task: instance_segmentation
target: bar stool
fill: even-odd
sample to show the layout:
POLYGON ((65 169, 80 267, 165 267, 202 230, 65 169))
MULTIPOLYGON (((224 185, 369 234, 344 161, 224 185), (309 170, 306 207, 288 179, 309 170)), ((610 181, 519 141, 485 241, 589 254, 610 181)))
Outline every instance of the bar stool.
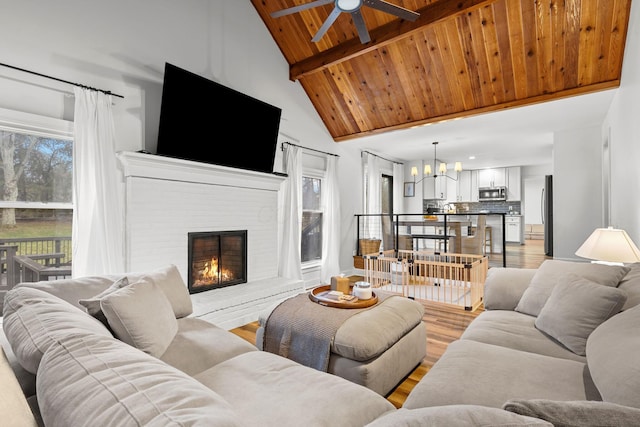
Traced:
POLYGON ((493 242, 492 235, 492 227, 490 226, 485 226, 485 255, 488 253, 492 253, 493 242), (488 245, 488 249, 487 251, 487 247, 488 245))

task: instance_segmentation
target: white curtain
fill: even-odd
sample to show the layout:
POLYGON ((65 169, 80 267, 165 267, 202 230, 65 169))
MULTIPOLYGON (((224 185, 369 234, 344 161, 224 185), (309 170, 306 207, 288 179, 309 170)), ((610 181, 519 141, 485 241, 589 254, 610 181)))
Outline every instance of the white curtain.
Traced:
POLYGON ((322 203, 324 207, 323 232, 322 250, 323 258, 321 269, 321 277, 322 283, 330 283, 331 277, 337 275, 340 270, 339 262, 340 248, 340 210, 339 195, 340 191, 337 178, 337 157, 329 155, 327 158, 327 168, 322 191, 322 203))
POLYGON ((302 207, 302 172, 301 153, 299 148, 289 144, 286 149, 285 166, 286 172, 288 176, 284 184, 283 223, 283 233, 280 257, 279 258, 279 276, 301 280, 302 276, 300 247, 301 229, 302 207))
POLYGON ((112 97, 100 92, 76 87, 74 91, 75 95, 73 161, 73 194, 74 204, 72 234, 73 262, 72 273, 73 277, 104 274, 116 274, 124 271, 124 226, 123 213, 117 187, 118 183, 115 150, 114 124, 112 114, 112 97))
MULTIPOLYGON (((369 214, 380 215, 382 211, 381 202, 381 175, 378 162, 378 157, 366 152, 367 157, 366 168, 366 178, 367 186, 365 194, 366 198, 365 210, 365 214, 369 214)), ((381 216, 366 217, 365 223, 364 238, 374 238, 381 239, 382 235, 381 216)))

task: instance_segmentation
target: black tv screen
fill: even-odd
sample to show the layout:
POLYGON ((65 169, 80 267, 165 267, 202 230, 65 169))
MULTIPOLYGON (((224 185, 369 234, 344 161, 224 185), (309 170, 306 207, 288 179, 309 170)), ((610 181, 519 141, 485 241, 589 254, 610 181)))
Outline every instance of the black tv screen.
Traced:
POLYGON ((178 158, 267 173, 273 173, 281 113, 281 109, 166 62, 162 94, 157 149, 156 154, 178 158))

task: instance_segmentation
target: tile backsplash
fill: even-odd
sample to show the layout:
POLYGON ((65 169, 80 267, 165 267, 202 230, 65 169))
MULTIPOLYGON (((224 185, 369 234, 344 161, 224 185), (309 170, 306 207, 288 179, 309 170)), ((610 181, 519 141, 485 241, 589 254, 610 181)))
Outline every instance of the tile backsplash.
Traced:
POLYGON ((487 211, 492 213, 521 214, 521 201, 494 201, 492 202, 461 202, 451 203, 451 205, 455 206, 457 213, 463 213, 467 212, 472 213, 477 213, 487 211))
POLYGON ((440 199, 423 199, 423 213, 427 213, 427 208, 439 208, 442 212, 446 211, 452 207, 455 207, 456 213, 481 213, 485 212, 511 214, 520 214, 522 213, 520 201, 503 201, 481 202, 452 202, 448 203, 440 199))

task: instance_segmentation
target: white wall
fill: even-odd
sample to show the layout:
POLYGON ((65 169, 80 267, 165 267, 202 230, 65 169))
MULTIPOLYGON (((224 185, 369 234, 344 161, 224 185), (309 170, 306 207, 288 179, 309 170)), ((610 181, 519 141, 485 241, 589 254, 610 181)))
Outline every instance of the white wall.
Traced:
POLYGON ((554 140, 553 197, 553 257, 561 259, 581 259, 575 256, 575 252, 587 238, 595 228, 602 227, 602 146, 600 125, 589 128, 560 132, 556 133, 554 140))

